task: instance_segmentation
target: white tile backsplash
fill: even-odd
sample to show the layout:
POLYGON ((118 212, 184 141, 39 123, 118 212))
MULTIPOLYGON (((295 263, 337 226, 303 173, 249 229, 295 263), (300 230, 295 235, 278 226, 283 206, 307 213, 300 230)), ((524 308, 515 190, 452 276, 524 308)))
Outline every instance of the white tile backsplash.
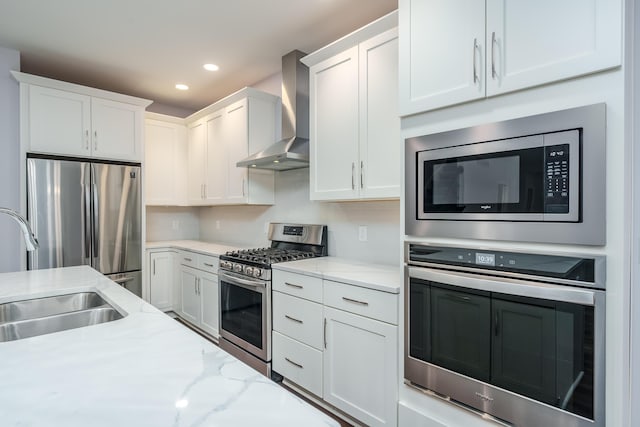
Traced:
POLYGON ((200 208, 200 239, 210 241, 217 241, 250 246, 266 246, 268 242, 264 224, 271 222, 286 222, 326 224, 329 232, 328 237, 329 255, 391 265, 398 265, 400 261, 400 210, 399 201, 319 202, 309 200, 309 169, 304 169, 276 172, 276 203, 272 206, 223 206, 200 208), (367 241, 359 241, 359 226, 367 226, 367 241))
POLYGON ((172 240, 199 239, 199 225, 198 208, 194 207, 146 207, 146 241, 172 240))

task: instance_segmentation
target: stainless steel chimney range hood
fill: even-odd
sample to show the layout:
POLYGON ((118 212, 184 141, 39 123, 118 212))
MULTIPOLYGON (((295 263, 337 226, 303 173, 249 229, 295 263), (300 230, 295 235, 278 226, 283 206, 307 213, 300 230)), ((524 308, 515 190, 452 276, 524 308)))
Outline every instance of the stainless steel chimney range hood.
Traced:
POLYGON ((300 59, 307 55, 302 52, 295 50, 282 57, 282 131, 283 139, 271 145, 261 152, 255 153, 237 163, 237 167, 245 167, 275 170, 287 170, 309 167, 309 78, 308 67, 301 63, 300 59))

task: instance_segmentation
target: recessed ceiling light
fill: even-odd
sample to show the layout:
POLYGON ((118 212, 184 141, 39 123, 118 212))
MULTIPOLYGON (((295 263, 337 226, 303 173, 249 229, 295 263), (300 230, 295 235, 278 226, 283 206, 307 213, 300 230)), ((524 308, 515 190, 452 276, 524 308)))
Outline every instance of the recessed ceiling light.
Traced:
POLYGON ((176 89, 181 90, 188 90, 189 88, 189 86, 185 84, 176 84, 175 87, 176 89))
POLYGON ((204 64, 204 68, 209 71, 215 71, 219 70, 219 68, 218 66, 214 64, 208 63, 209 64, 204 64))

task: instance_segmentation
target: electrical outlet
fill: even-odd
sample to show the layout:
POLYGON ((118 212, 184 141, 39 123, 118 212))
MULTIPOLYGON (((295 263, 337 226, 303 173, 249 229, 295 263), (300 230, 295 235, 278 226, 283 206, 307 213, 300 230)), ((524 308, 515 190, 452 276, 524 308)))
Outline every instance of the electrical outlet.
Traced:
POLYGON ((359 233, 359 241, 361 242, 365 242, 368 240, 367 233, 368 233, 367 226, 359 226, 358 235, 359 233))
POLYGON ((219 230, 220 228, 220 220, 216 220, 215 222, 215 226, 216 230, 219 230))
POLYGON ((174 230, 178 230, 179 228, 179 220, 172 220, 172 229, 174 230))

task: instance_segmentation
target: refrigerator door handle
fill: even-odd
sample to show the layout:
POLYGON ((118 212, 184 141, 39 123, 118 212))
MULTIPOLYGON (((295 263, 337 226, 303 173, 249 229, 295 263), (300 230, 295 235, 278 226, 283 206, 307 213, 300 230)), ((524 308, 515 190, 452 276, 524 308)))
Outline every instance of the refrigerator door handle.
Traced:
POLYGON ((86 164, 83 173, 83 178, 84 196, 82 199, 82 206, 84 221, 84 248, 85 262, 91 265, 91 236, 90 232, 91 228, 91 186, 90 188, 91 179, 90 175, 91 173, 89 164, 86 164))
MULTIPOLYGON (((99 223, 100 217, 99 213, 100 205, 99 207, 98 191, 96 183, 97 179, 94 165, 91 165, 91 179, 93 202, 93 223, 92 232, 93 254, 93 258, 95 261, 98 257, 99 251, 99 235, 100 233, 99 228, 100 224, 99 223)), ((94 268, 98 269, 100 267, 95 265, 94 264, 94 268)))

